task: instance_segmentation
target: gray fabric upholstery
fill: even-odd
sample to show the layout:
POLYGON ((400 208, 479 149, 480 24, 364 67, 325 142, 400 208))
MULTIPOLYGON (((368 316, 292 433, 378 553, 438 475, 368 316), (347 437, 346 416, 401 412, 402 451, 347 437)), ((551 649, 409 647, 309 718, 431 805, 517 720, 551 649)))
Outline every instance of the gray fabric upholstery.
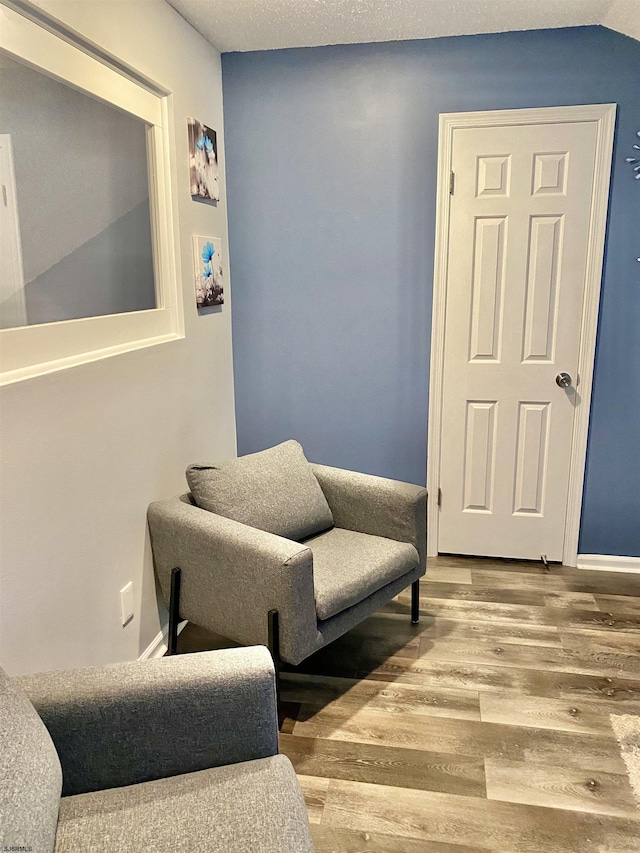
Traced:
POLYGON ((169 601, 171 569, 178 566, 182 569, 180 608, 180 617, 246 645, 267 642, 267 612, 276 608, 280 614, 280 651, 284 660, 297 664, 315 650, 317 634, 311 550, 305 546, 192 506, 177 497, 149 506, 148 519, 156 571, 166 605, 169 601))
POLYGON ((304 541, 313 553, 314 581, 316 609, 318 620, 325 620, 353 606, 388 584, 419 566, 419 556, 414 546, 410 544, 354 531, 335 528, 304 541))
POLYGON ((56 853, 110 853, 117 851, 138 851, 146 853, 185 851, 216 853, 314 853, 304 802, 292 766, 286 757, 279 755, 273 757, 122 788, 65 798, 61 805, 56 853))
POLYGON ((2 762, 0 797, 0 845, 3 850, 32 850, 41 853, 105 853, 118 850, 146 853, 202 850, 217 853, 314 853, 303 797, 289 760, 278 753, 273 661, 265 648, 229 650, 66 672, 47 673, 9 680, 0 669, 0 743, 2 762), (22 688, 26 688, 50 727, 62 756, 66 790, 87 791, 60 799, 62 772, 51 737, 22 688), (138 784, 120 786, 122 778, 138 784))
POLYGON ((190 465, 186 473, 188 483, 197 505, 201 508, 267 532, 297 541, 331 527, 334 522, 329 506, 298 442, 290 440, 261 452, 210 465, 190 465))
POLYGON ((0 850, 21 848, 46 853, 53 851, 62 783, 60 763, 49 733, 21 688, 0 669, 0 850))
POLYGON ((273 661, 265 647, 210 652, 64 672, 50 672, 18 679, 50 732, 62 763, 65 795, 127 785, 276 754, 278 749, 273 661))
POLYGON ((384 478, 321 465, 312 464, 311 467, 323 491, 331 509, 336 527, 411 543, 419 553, 421 566, 426 569, 426 523, 427 491, 423 487, 384 478))
MULTIPOLYGON (((314 464, 311 468, 329 502, 337 529, 380 537, 413 546, 418 555, 418 568, 398 560, 387 572, 380 566, 372 572, 377 577, 368 587, 360 576, 352 586, 335 565, 316 583, 312 547, 272 534, 196 507, 191 494, 151 504, 148 516, 155 567, 165 602, 169 603, 171 568, 182 568, 180 617, 244 644, 267 643, 267 612, 273 608, 280 612, 280 653, 283 661, 296 665, 327 643, 344 633, 426 572, 426 490, 417 486, 314 464), (316 609, 316 594, 322 602, 321 613, 336 614, 320 620, 316 609), (330 575, 341 585, 339 589, 329 590, 330 575), (355 601, 356 587, 361 589, 365 600, 355 601)), ((351 564, 364 567, 354 559, 351 564)))

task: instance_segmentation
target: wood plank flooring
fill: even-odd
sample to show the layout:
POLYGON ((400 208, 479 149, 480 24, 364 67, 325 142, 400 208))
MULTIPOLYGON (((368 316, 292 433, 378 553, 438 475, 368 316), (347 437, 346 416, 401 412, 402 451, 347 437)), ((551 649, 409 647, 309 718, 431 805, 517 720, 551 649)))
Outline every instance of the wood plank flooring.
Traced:
MULTIPOLYGON (((640 714, 640 576, 551 566, 550 572, 533 563, 442 556, 429 562, 426 578, 421 581, 420 625, 410 626, 408 590, 361 625, 302 664, 283 672, 280 749, 292 760, 305 796, 317 853, 609 853, 640 853, 640 807, 635 801, 609 718, 610 713, 640 714)), ((184 652, 233 645, 189 624, 179 637, 179 650, 184 652)))

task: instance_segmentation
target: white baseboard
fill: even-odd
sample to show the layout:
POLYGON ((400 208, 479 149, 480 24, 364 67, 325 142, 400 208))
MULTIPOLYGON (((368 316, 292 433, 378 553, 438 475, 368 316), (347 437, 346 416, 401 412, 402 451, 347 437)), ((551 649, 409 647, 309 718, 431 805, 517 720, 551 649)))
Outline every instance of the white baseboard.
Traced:
MULTIPOLYGON (((159 632, 142 654, 137 659, 141 661, 151 659, 160 658, 164 656, 168 648, 167 639, 168 641, 168 625, 164 629, 159 632)), ((184 621, 178 624, 178 633, 179 635, 186 625, 188 621, 184 621)))
POLYGON ((592 554, 579 554, 577 558, 577 569, 607 571, 629 573, 640 573, 640 557, 615 556, 592 554))

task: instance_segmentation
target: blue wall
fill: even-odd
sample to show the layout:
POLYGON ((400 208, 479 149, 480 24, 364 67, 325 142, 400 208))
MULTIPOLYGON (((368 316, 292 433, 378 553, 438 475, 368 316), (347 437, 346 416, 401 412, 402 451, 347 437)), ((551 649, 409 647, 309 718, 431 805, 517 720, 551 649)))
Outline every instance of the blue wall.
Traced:
POLYGON ((443 112, 607 102, 619 103, 617 134, 580 550, 584 553, 640 555, 640 263, 640 186, 625 161, 640 125, 640 43, 602 28, 592 27, 441 39, 223 55, 223 78, 233 304, 233 329, 239 453, 248 453, 293 436, 301 441, 311 460, 421 483, 425 481, 438 118, 443 112))

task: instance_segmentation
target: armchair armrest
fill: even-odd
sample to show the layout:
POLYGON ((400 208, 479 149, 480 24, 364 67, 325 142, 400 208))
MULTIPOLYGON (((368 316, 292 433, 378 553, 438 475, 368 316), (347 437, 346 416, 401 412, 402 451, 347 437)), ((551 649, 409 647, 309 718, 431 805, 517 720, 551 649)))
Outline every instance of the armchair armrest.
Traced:
POLYGON ((419 554, 421 566, 426 568, 426 516, 427 492, 425 488, 411 484, 375 476, 322 465, 312 464, 312 469, 330 506, 336 527, 357 531, 409 543, 415 546, 419 554))
POLYGON ((224 650, 76 670, 44 673, 17 678, 51 734, 63 768, 63 796, 122 786, 277 754, 278 738, 273 662, 266 648, 224 650))
POLYGON ((147 512, 156 572, 165 601, 169 602, 171 569, 181 567, 180 617, 246 645, 268 644, 268 611, 274 609, 280 612, 280 656, 287 661, 296 665, 317 647, 317 619, 314 596, 312 551, 306 546, 207 511, 175 498, 151 504, 147 512))

